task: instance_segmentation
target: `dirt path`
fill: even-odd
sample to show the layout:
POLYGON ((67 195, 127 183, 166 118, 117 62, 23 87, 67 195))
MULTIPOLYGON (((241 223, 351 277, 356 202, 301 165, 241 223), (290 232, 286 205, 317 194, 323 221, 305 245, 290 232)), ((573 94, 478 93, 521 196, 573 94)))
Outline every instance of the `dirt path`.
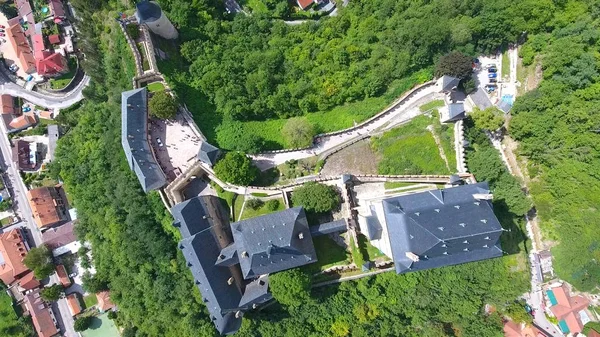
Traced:
POLYGON ((438 148, 440 156, 444 161, 446 166, 447 167, 449 172, 450 172, 454 171, 451 169, 448 161, 443 148, 441 145, 440 139, 434 130, 433 125, 429 125, 426 130, 429 130, 433 137, 438 148))
POLYGON ((338 175, 350 172, 354 174, 377 174, 377 168, 378 164, 382 157, 370 148, 370 140, 366 139, 350 146, 330 156, 327 160, 321 172, 322 175, 327 176, 331 176, 338 175))

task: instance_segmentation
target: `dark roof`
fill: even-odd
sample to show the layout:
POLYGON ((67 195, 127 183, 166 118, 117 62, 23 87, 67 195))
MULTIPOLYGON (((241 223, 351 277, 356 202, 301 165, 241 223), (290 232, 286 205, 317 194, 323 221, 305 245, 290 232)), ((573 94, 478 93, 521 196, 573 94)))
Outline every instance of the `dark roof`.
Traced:
POLYGON ((438 82, 440 85, 440 91, 445 92, 449 92, 455 90, 458 85, 460 81, 460 79, 451 76, 445 75, 438 80, 438 82))
POLYGON ((122 145, 126 155, 129 166, 135 173, 144 191, 146 192, 160 188, 166 184, 165 176, 162 170, 155 160, 150 146, 148 142, 147 134, 148 130, 147 123, 147 92, 146 87, 128 91, 122 93, 122 145))
POLYGON ((185 201, 172 207, 171 212, 174 218, 173 225, 178 228, 182 235, 182 237, 189 237, 197 233, 201 230, 210 226, 208 217, 209 215, 205 203, 208 198, 203 198, 197 197, 185 201))
POLYGON ((200 161, 212 167, 216 162, 220 154, 220 150, 216 147, 208 143, 203 141, 204 142, 201 142, 199 151, 197 157, 200 161))
POLYGON ((452 103, 448 105, 448 114, 447 119, 445 115, 444 118, 443 122, 445 122, 456 121, 460 119, 464 119, 466 117, 465 112, 464 104, 462 103, 452 103))
POLYGON ((348 230, 347 229, 346 219, 341 219, 330 222, 310 227, 311 236, 315 237, 316 236, 325 235, 331 233, 339 232, 348 230))
POLYGON ((499 239, 502 232, 502 227, 493 212, 491 201, 484 199, 491 194, 487 182, 478 183, 441 190, 434 190, 395 197, 383 200, 384 213, 391 245, 393 258, 398 273, 440 267, 502 256, 499 239), (419 261, 413 261, 417 256, 419 261))
POLYGON ((285 270, 297 267, 317 261, 316 253, 313 244, 305 213, 303 207, 295 207, 290 209, 245 220, 231 224, 232 231, 243 275, 245 279, 257 276, 285 270))
POLYGON ((161 16, 162 12, 160 6, 156 2, 144 1, 140 1, 136 6, 137 10, 136 12, 136 16, 139 22, 139 23, 150 22, 158 20, 161 16))
POLYGON ((60 226, 51 228, 46 230, 42 234, 42 241, 52 249, 55 249, 64 246, 77 240, 74 230, 74 222, 70 221, 60 226))
POLYGON ((511 109, 512 108, 512 104, 504 100, 500 100, 500 101, 498 104, 498 108, 504 112, 504 113, 508 113, 511 109))
POLYGON ((268 276, 264 276, 251 282, 246 285, 242 298, 240 301, 239 306, 249 309, 255 308, 255 307, 272 299, 272 295, 269 291, 269 287, 268 276))

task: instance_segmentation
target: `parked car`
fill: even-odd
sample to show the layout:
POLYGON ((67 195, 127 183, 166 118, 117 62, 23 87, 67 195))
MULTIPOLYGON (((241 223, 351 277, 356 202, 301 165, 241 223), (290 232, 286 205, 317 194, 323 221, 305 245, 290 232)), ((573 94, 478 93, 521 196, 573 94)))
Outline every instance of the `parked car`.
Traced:
POLYGON ((5 36, 5 34, 4 33, 0 33, 0 36, 5 36))
POLYGON ((525 305, 524 307, 527 313, 531 313, 533 310, 530 305, 526 304, 525 305))
POLYGON ((488 78, 495 78, 497 77, 497 73, 489 73, 488 76, 488 78))
POLYGON ((159 137, 157 137, 156 140, 159 146, 159 147, 163 147, 164 145, 159 137))
POLYGON ((6 27, 4 25, 0 25, 0 28, 5 29, 6 27))
POLYGON ((28 107, 23 107, 22 110, 24 112, 30 112, 31 110, 31 108, 27 106, 28 107))
POLYGON ((497 83, 497 79, 495 78, 490 78, 489 81, 491 83, 497 83))
POLYGON ((9 68, 10 71, 14 73, 15 72, 19 69, 17 65, 16 64, 12 64, 9 68))
POLYGON ((4 29, 0 29, 0 32, 4 33, 6 31, 4 29))
POLYGON ((497 68, 493 67, 492 67, 488 69, 488 73, 495 73, 497 72, 497 68))
POLYGON ((26 79, 27 82, 31 81, 33 78, 32 74, 31 76, 30 74, 26 79))

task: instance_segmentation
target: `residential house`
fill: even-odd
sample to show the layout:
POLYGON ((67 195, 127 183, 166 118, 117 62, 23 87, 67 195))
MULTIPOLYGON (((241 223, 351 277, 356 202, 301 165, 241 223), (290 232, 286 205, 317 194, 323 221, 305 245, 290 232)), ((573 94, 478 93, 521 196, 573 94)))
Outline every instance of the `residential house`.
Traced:
POLYGON ((68 288, 72 283, 66 270, 65 266, 61 264, 56 266, 56 273, 59 279, 59 280, 64 288, 68 288))
POLYGON ((21 131, 35 125, 37 121, 35 114, 31 112, 27 112, 22 114, 22 115, 13 119, 10 122, 8 126, 8 133, 13 133, 21 131))
POLYGON ((33 13, 34 13, 29 0, 14 0, 14 2, 19 13, 20 14, 16 18, 10 19, 15 21, 9 21, 9 26, 12 26, 12 24, 17 23, 22 24, 25 30, 24 31, 25 35, 29 37, 35 33, 35 28, 36 22, 35 22, 33 13))
POLYGON ((114 310, 116 307, 116 305, 110 301, 110 292, 108 291, 103 291, 96 294, 97 300, 97 307, 100 312, 105 312, 109 310, 114 310))
POLYGON ((42 240, 52 251, 54 256, 59 256, 66 253, 74 253, 78 251, 82 244, 78 241, 74 231, 74 221, 70 221, 62 225, 46 229, 42 234, 42 240))
POLYGON ((37 163, 37 143, 31 143, 21 139, 14 141, 15 145, 12 149, 13 160, 17 165, 18 169, 24 171, 32 171, 36 169, 37 163))
POLYGON ((300 9, 305 10, 312 5, 314 1, 312 0, 296 0, 297 3, 300 8, 300 9))
POLYGON ((552 265, 552 256, 550 252, 551 251, 545 250, 544 251, 540 251, 538 254, 542 273, 554 275, 554 273, 552 265))
POLYGON ((585 311, 590 303, 588 299, 581 295, 571 296, 566 284, 563 284, 562 286, 549 289, 546 293, 550 302, 550 310, 558 320, 558 324, 562 332, 566 334, 570 333, 574 335, 581 332, 585 324, 590 321, 589 314, 585 311))
POLYGON ((167 183, 166 178, 160 166, 157 162, 154 156, 148 140, 148 103, 148 95, 146 87, 128 91, 122 93, 122 127, 121 142, 130 168, 136 175, 142 187, 145 192, 161 188, 167 183))
POLYGON ((51 34, 53 35, 49 35, 48 38, 49 43, 53 45, 57 45, 61 43, 61 39, 59 34, 51 34))
POLYGON ((43 51, 39 58, 36 57, 36 65, 38 74, 47 77, 51 77, 58 76, 65 73, 69 71, 68 63, 65 57, 58 53, 54 53, 47 51, 43 51))
POLYGON ((486 182, 448 188, 381 198, 367 199, 359 210, 358 219, 361 232, 369 239, 371 243, 394 261, 396 272, 401 273, 453 265, 499 257, 503 255, 499 240, 503 229, 493 211, 491 200, 492 196, 486 182))
POLYGON ((14 100, 13 96, 7 95, 0 95, 1 104, 2 104, 1 110, 1 114, 6 115, 11 115, 15 113, 14 100))
MULTIPOLYGON (((268 274, 293 268, 316 262, 317 258, 305 212, 301 206, 242 221, 229 224, 227 212, 215 196, 202 196, 187 200, 174 206, 171 211, 174 218, 174 226, 178 228, 183 238, 179 244, 185 258, 217 330, 222 334, 234 334, 240 327, 243 313, 255 308, 273 299, 269 289, 268 274)), ((323 226, 323 232, 314 235, 324 234, 329 230, 346 230, 346 222, 337 222, 331 225, 323 226)))
POLYGON ((25 295, 24 299, 25 305, 32 319, 38 337, 52 337, 58 335, 59 332, 56 326, 56 319, 51 308, 41 297, 39 289, 37 289, 25 295))
POLYGON ((67 302, 69 309, 70 312, 72 316, 76 316, 77 315, 83 311, 80 303, 81 303, 78 297, 78 293, 73 293, 66 296, 67 302))
POLYGON ((590 329, 586 336, 587 337, 600 337, 600 333, 592 329, 590 329))
POLYGON ((29 74, 36 72, 35 63, 35 59, 29 44, 20 24, 18 23, 9 27, 6 31, 6 36, 17 57, 16 64, 24 71, 29 74))
POLYGON ((546 337, 543 333, 535 327, 522 324, 518 324, 513 321, 505 321, 503 329, 505 337, 546 337))
POLYGON ((67 210, 66 210, 64 201, 61 195, 61 191, 59 187, 41 187, 35 189, 29 190, 27 194, 27 198, 31 207, 36 224, 40 228, 46 228, 68 220, 67 210))
POLYGON ((43 110, 39 112, 39 117, 43 119, 50 120, 52 120, 54 117, 54 113, 52 111, 48 110, 43 110))
POLYGON ((49 3, 50 10, 52 14, 54 17, 54 22, 56 23, 60 23, 66 19, 66 14, 61 0, 49 0, 48 5, 49 3))
POLYGON ((0 279, 7 287, 18 286, 26 290, 35 288, 39 286, 39 282, 35 279, 31 270, 24 265, 24 260, 29 250, 29 247, 20 228, 16 228, 7 232, 0 234, 0 279))

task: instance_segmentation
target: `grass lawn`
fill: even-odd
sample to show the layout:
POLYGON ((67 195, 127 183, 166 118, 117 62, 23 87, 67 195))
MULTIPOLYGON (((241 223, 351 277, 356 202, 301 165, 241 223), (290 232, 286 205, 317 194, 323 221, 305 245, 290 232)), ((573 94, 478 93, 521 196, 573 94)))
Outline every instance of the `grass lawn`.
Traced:
POLYGON ((313 237, 313 242, 317 256, 317 262, 301 267, 311 275, 319 272, 327 268, 337 265, 349 264, 349 255, 346 250, 337 244, 326 235, 313 237))
POLYGON ((279 200, 279 205, 277 209, 273 211, 271 211, 267 208, 266 203, 260 208, 256 210, 255 210, 251 208, 246 205, 243 210, 243 212, 240 219, 242 220, 251 218, 271 213, 283 210, 285 209, 285 206, 283 198, 279 198, 275 200, 279 200))
POLYGON ((451 172, 455 172, 457 164, 456 161, 456 154, 454 144, 454 124, 441 124, 436 117, 436 121, 434 125, 434 131, 440 141, 441 146, 444 151, 451 172))
MULTIPOLYGON (((27 323, 23 322, 19 322, 19 316, 21 316, 21 312, 18 316, 15 309, 19 310, 19 306, 14 307, 12 299, 3 289, 0 293, 0 331, 8 333, 8 336, 25 336, 26 326, 27 323)), ((7 336, 5 333, 3 336, 7 336)))
POLYGON ((442 107, 446 104, 445 103, 443 100, 435 100, 428 103, 424 104, 419 107, 420 111, 424 112, 430 110, 442 107))
POLYGON ((409 123, 385 133, 381 136, 372 139, 372 147, 381 154, 383 158, 378 166, 378 173, 383 174, 446 174, 450 173, 444 161, 440 156, 438 148, 432 135, 426 128, 433 120, 425 116, 419 116, 409 123))
POLYGON ((165 89, 164 85, 160 82, 154 82, 147 85, 147 90, 151 92, 157 92, 162 91, 165 89))
POLYGON ((360 234, 358 234, 359 248, 366 262, 367 261, 373 261, 377 258, 386 256, 378 249, 379 248, 374 247, 364 235, 360 234))
POLYGON ((142 65, 143 71, 149 70, 150 69, 149 64, 145 51, 145 49, 142 42, 136 44, 141 57, 142 61, 142 65))
POLYGON ((0 219, 0 227, 3 227, 10 224, 11 222, 11 218, 10 216, 2 219, 0 219))
POLYGON ((502 54, 502 76, 503 78, 509 76, 510 74, 510 60, 508 52, 508 50, 502 54))
POLYGON ((50 84, 51 88, 56 90, 61 89, 67 86, 71 81, 75 75, 77 67, 77 60, 73 57, 68 58, 68 64, 69 70, 68 72, 59 76, 55 78, 50 79, 50 84))
POLYGON ((238 195, 235 199, 235 201, 233 207, 233 220, 236 221, 238 220, 240 213, 242 210, 242 208, 245 198, 243 195, 238 195))
POLYGON ((393 189, 403 187, 412 186, 416 184, 412 182, 385 182, 384 184, 384 188, 387 189, 393 189))
POLYGON ((83 300, 86 308, 89 308, 97 304, 97 298, 94 293, 89 295, 84 297, 83 296, 83 300))
POLYGON ((108 318, 108 314, 105 313, 101 315, 94 318, 89 328, 80 334, 84 337, 119 337, 120 335, 118 330, 114 322, 108 318))

